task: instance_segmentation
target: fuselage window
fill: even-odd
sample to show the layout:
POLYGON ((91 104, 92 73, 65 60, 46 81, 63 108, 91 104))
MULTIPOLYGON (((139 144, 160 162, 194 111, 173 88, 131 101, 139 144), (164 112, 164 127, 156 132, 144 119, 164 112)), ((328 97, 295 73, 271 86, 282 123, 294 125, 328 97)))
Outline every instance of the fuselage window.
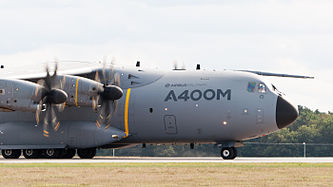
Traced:
POLYGON ((259 83, 258 86, 258 92, 261 93, 266 93, 267 91, 266 85, 263 83, 259 83))

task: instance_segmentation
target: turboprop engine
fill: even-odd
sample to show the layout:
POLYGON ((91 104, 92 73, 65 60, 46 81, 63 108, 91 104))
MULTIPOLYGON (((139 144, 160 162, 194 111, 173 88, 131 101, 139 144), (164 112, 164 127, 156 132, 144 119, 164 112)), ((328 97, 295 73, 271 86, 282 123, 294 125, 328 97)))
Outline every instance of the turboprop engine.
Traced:
POLYGON ((50 91, 46 92, 44 86, 39 84, 34 83, 29 81, 22 80, 8 79, 0 79, 0 111, 7 112, 15 111, 28 112, 35 112, 38 110, 42 110, 43 106, 39 102, 46 96, 49 103, 58 104, 65 103, 69 106, 85 106, 85 107, 94 105, 93 97, 101 95, 111 100, 115 100, 119 99, 122 95, 122 91, 119 87, 111 85, 107 86, 95 81, 86 78, 74 76, 64 75, 58 75, 56 79, 61 85, 59 89, 55 88, 51 89, 50 91))
POLYGON ((57 79, 61 82, 62 86, 61 86, 64 91, 68 94, 68 98, 66 102, 66 105, 71 106, 84 107, 91 106, 95 104, 93 98, 98 96, 101 95, 105 98, 109 99, 110 100, 117 100, 122 97, 123 93, 123 92, 120 87, 114 85, 110 85, 106 86, 96 81, 81 77, 67 75, 61 76, 63 75, 59 75, 57 79))
POLYGON ((67 95, 62 90, 58 89, 53 89, 47 93, 44 91, 44 87, 38 84, 27 81, 22 80, 0 79, 0 107, 1 111, 9 112, 11 111, 34 112, 39 109, 40 106, 39 103, 42 98, 46 96, 50 102, 58 104, 63 102, 67 99, 67 95))

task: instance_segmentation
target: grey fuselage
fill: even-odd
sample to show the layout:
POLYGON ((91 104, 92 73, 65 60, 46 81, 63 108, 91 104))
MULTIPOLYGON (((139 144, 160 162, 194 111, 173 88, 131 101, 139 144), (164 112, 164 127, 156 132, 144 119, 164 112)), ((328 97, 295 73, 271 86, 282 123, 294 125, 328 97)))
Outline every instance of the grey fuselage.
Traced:
MULTIPOLYGON (((119 72, 121 87, 124 93, 122 98, 118 100, 118 107, 111 120, 111 128, 105 129, 103 125, 100 129, 96 127, 97 112, 87 106, 68 106, 64 111, 57 114, 61 123, 60 129, 56 132, 51 132, 48 138, 42 136, 42 125, 36 125, 35 114, 31 112, 0 112, 0 149, 66 148, 113 147, 111 145, 149 143, 235 143, 269 134, 291 123, 277 124, 279 98, 283 96, 259 76, 251 73, 232 71, 180 71, 162 72, 148 71, 136 69, 129 70, 116 68, 114 72, 119 72)), ((93 79, 94 71, 80 76, 84 76, 93 79)), ((69 95, 69 99, 75 99, 80 100, 80 95, 76 97, 69 95)), ((297 109, 290 104, 289 108, 297 109)), ((81 93, 80 85, 76 85, 81 93)), ((284 98, 284 103, 288 103, 284 98)))

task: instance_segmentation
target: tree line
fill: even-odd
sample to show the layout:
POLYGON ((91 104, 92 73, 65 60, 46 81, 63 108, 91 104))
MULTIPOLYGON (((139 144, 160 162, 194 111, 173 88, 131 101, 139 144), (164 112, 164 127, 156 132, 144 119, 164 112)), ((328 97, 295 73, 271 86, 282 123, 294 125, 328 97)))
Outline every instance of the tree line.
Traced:
MULTIPOLYGON (((263 156, 268 157, 281 157, 279 156, 294 157, 303 156, 305 147, 306 156, 333 156, 333 113, 330 112, 326 113, 320 112, 317 110, 313 111, 303 106, 298 107, 300 115, 296 121, 291 125, 272 134, 245 142, 245 146, 238 148, 238 156, 251 157, 263 156), (303 141, 307 144, 304 146, 303 141)), ((144 149, 142 145, 138 145, 130 148, 118 149, 114 152, 116 156, 142 156, 185 157, 189 156, 193 157, 202 156, 220 156, 220 148, 216 145, 212 144, 204 145, 196 144, 193 150, 191 149, 189 144, 185 145, 148 145, 148 143, 144 149)), ((104 150, 98 150, 98 155, 106 155, 110 156, 114 153, 112 149, 108 149, 104 150)))

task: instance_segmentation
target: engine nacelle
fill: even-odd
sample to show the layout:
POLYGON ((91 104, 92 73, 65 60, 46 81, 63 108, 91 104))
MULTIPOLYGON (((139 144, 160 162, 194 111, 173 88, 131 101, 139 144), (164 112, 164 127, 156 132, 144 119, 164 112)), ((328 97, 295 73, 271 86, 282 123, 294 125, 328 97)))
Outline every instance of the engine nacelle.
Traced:
MULTIPOLYGON (((22 80, 8 79, 0 79, 0 111, 5 112, 17 111, 26 112, 34 112, 40 107, 39 103, 44 95, 40 90, 45 88, 43 86, 32 82, 22 80)), ((104 91, 103 84, 86 78, 74 76, 66 75, 57 75, 57 82, 61 85, 58 85, 56 90, 61 91, 65 91, 68 96, 66 101, 66 105, 71 106, 92 106, 92 101, 93 97, 97 96, 104 91)), ((53 94, 52 90, 49 94, 53 94)))
POLYGON ((0 111, 5 112, 15 111, 30 112, 35 112, 39 106, 39 102, 42 96, 41 97, 41 92, 37 91, 40 89, 43 89, 43 87, 35 83, 30 82, 22 80, 2 79, 0 79, 0 111))
POLYGON ((103 84, 100 83, 86 78, 76 76, 64 75, 59 75, 58 78, 63 84, 62 86, 62 90, 63 90, 67 93, 68 97, 67 102, 66 100, 66 105, 79 107, 80 106, 92 106, 92 99, 93 97, 98 95, 100 93, 99 92, 103 91, 103 84))

